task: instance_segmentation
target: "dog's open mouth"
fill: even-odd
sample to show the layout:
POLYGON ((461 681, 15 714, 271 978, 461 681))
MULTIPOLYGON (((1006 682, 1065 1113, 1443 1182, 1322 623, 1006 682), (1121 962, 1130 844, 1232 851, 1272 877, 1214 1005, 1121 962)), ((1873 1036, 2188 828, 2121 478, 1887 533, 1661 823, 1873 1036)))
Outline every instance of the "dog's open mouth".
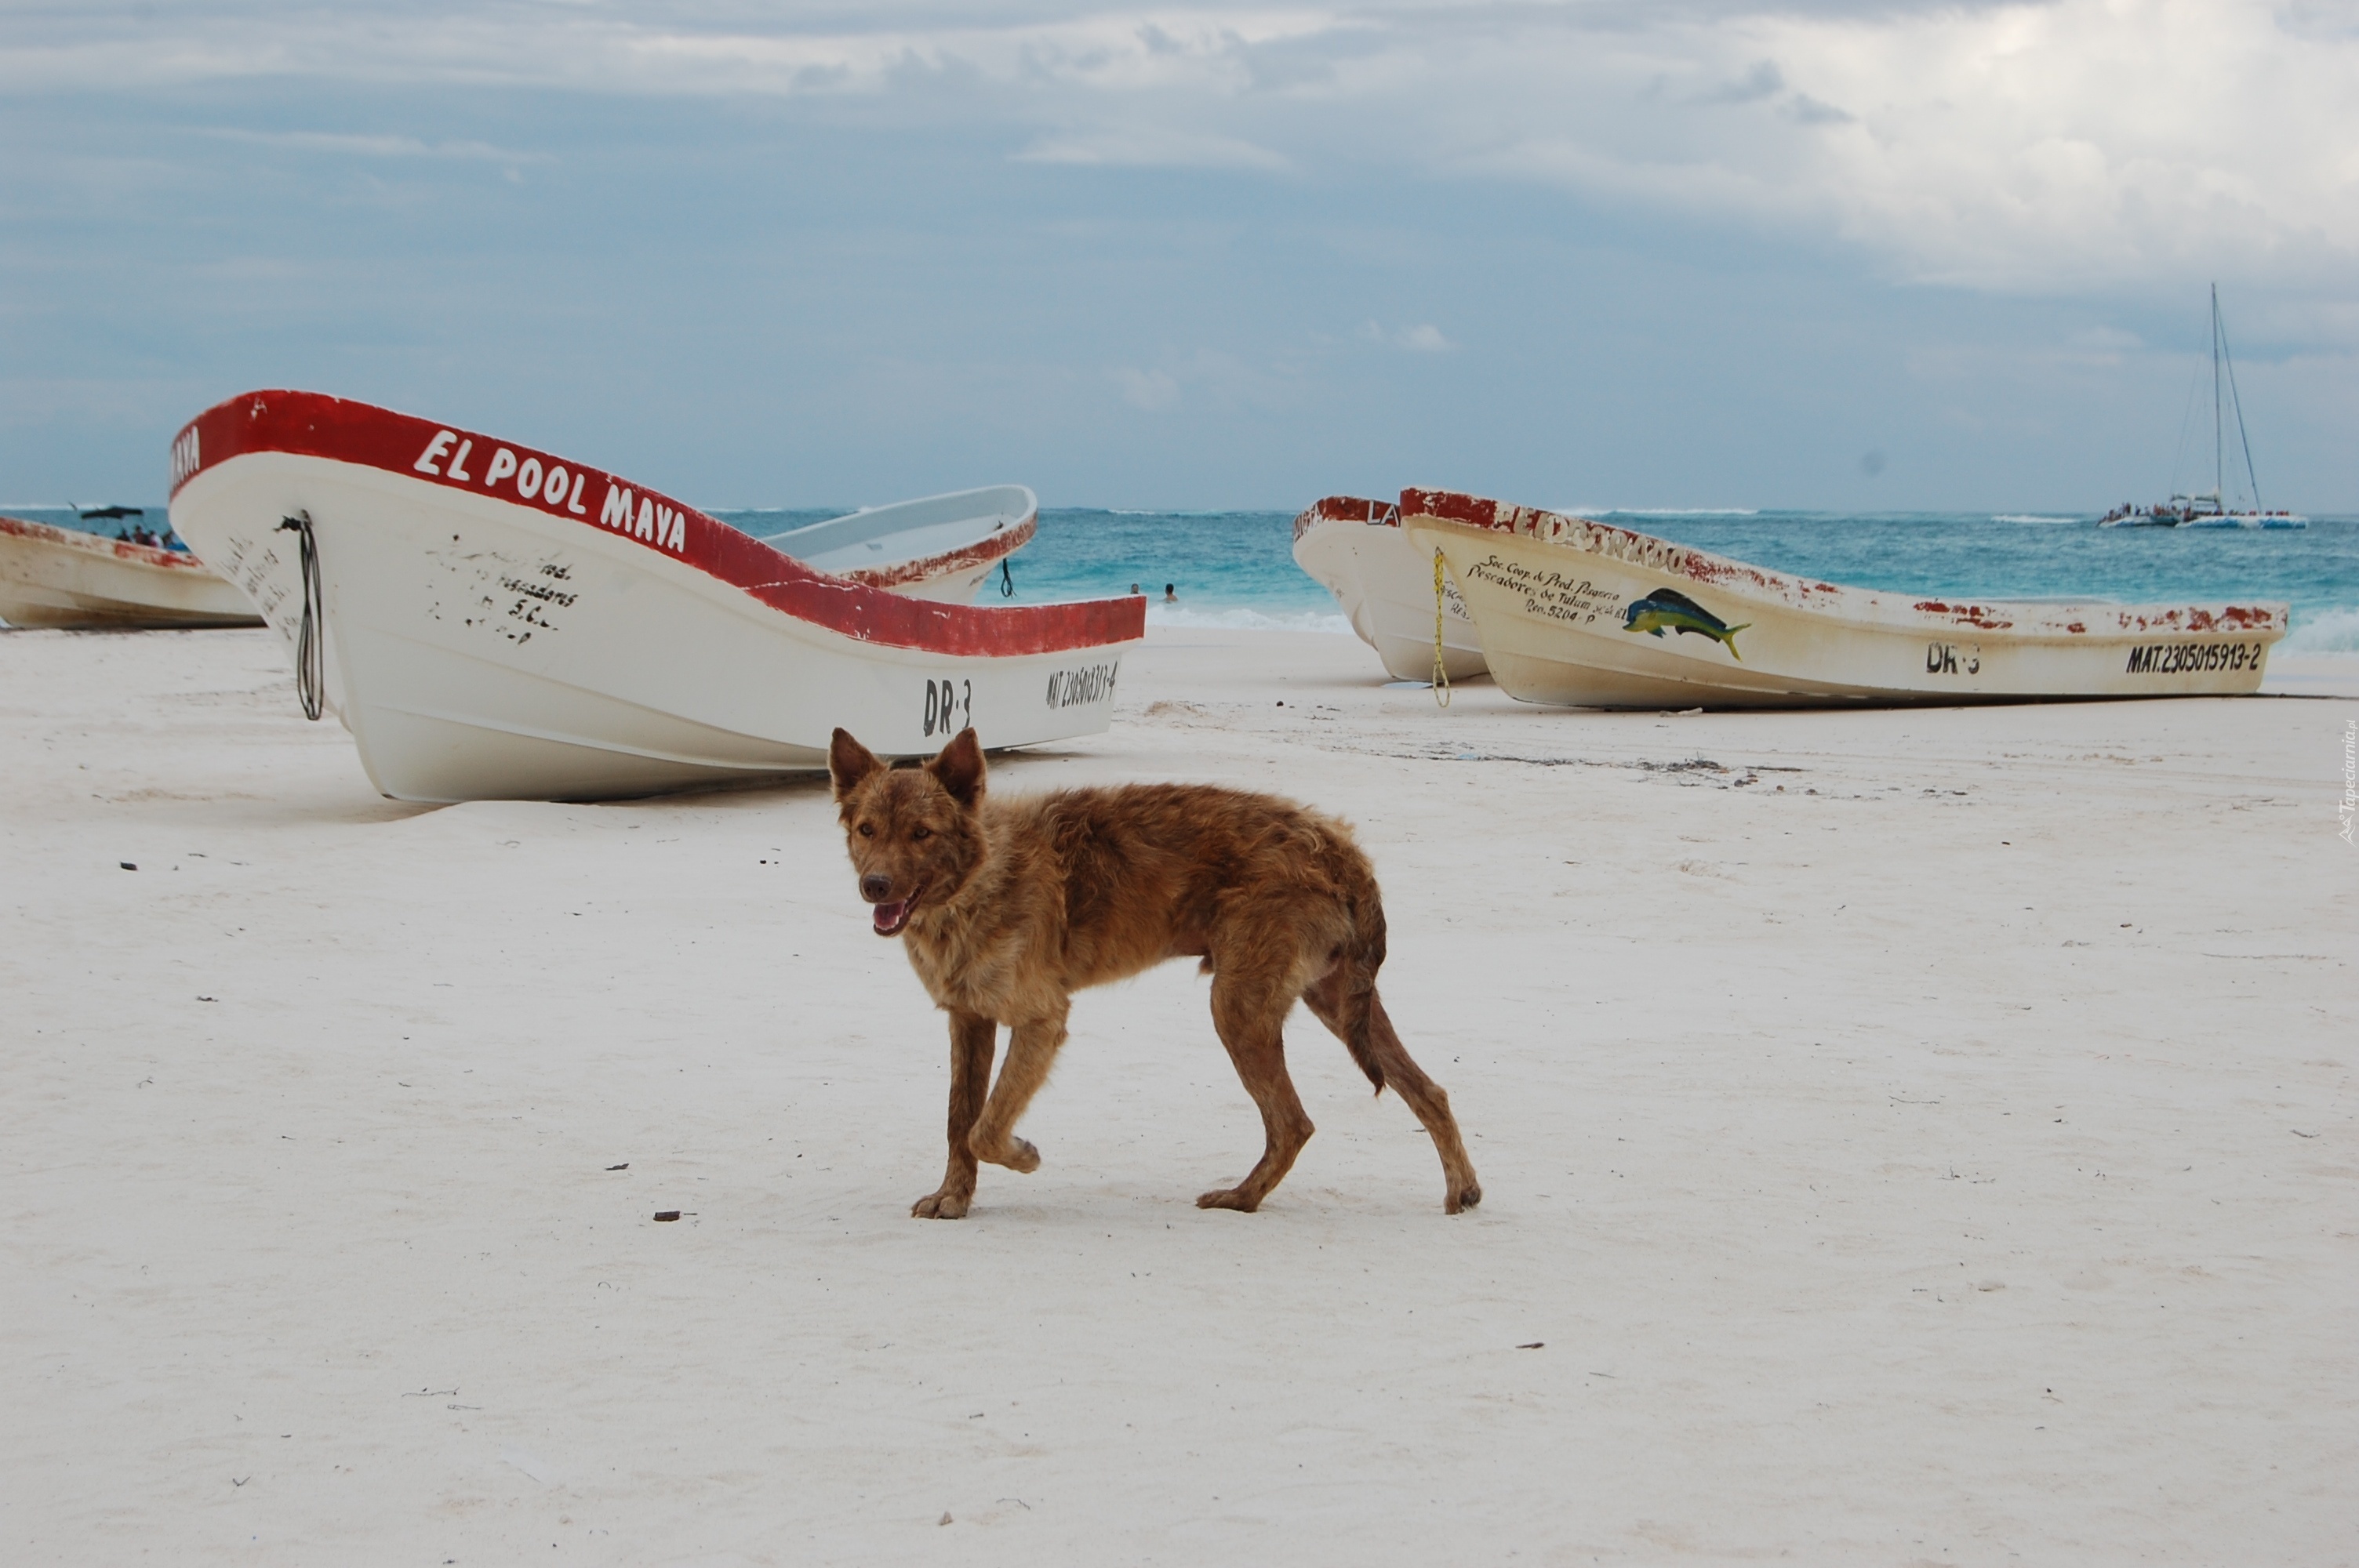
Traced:
POLYGON ((897 902, 875 903, 872 908, 874 929, 877 935, 889 936, 899 934, 908 924, 922 892, 921 888, 912 892, 907 898, 897 902))

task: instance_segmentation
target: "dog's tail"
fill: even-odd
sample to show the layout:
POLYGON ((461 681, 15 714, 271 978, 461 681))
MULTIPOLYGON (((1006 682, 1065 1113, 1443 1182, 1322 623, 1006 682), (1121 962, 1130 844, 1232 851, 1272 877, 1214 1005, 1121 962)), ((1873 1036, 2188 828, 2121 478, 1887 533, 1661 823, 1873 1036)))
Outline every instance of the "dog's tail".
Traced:
POLYGON ((1363 866, 1345 899, 1351 927, 1341 944, 1333 974, 1337 989, 1337 1031, 1353 1058, 1380 1094, 1386 1084, 1380 1058, 1372 1040, 1375 1011, 1375 975, 1386 956, 1387 928, 1374 875, 1363 866))

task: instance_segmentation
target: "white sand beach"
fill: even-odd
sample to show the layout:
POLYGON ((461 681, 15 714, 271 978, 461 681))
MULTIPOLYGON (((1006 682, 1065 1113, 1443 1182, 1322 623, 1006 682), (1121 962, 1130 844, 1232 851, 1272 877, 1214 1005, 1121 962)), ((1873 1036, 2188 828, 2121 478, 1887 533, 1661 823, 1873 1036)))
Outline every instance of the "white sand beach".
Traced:
POLYGON ((1261 1136, 1186 964, 1081 999, 1064 1061, 1024 1127, 1045 1161, 1031 1177, 989 1168, 964 1223, 908 1218, 941 1171, 945 1034, 898 950, 869 931, 822 782, 608 805, 399 806, 374 795, 341 728, 300 719, 282 643, 266 632, 0 634, 0 954, 6 1095, 0 1098, 0 1559, 11 1563, 2337 1563, 2359 1561, 2359 1049, 2353 1033, 2359 858, 2335 833, 2346 727, 2359 713, 2347 661, 2285 665, 2266 698, 1912 711, 1683 716, 1539 711, 1467 684, 1445 713, 1340 636, 1160 631, 1128 663, 1111 734, 995 762, 995 789, 1177 778, 1279 790, 1354 820, 1387 891, 1386 1001, 1410 1049, 1452 1095, 1486 1197, 1451 1219, 1425 1134, 1300 1012, 1290 1057, 1319 1135, 1261 1214, 1199 1212, 1192 1195, 1245 1172, 1261 1136))

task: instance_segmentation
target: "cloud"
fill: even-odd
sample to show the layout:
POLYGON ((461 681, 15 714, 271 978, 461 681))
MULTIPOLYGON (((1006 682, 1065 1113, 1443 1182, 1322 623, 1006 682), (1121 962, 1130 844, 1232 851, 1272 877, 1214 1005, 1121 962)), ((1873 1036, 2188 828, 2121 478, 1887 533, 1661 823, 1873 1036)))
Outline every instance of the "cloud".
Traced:
POLYGON ((1377 321, 1368 320, 1358 330, 1356 335, 1365 341, 1418 352, 1438 353, 1454 351, 1458 345, 1448 338, 1439 328, 1430 323, 1388 330, 1377 321))
POLYGON ((1141 127, 1092 130, 1043 137, 1016 155, 1017 161, 1106 167, 1151 167, 1251 169, 1279 172, 1291 167, 1282 155, 1238 138, 1212 135, 1141 127))
MULTIPOLYGON (((26 94, 289 77, 616 93, 772 96, 822 114, 860 104, 864 121, 993 132, 1033 164, 1201 168, 1308 181, 1392 177, 1513 183, 1864 252, 1895 277, 1987 290, 2050 292, 2167 285, 2210 274, 2288 281, 2346 298, 2359 253, 2359 36, 2343 7, 2255 0, 2055 0, 2049 4, 1706 3, 1553 6, 1477 0, 1444 6, 1377 0, 1312 5, 1094 4, 1086 0, 945 8, 910 4, 756 9, 690 0, 622 7, 441 0, 363 10, 263 0, 137 9, 98 1, 15 19, 0 55, 0 86, 26 94)), ((359 157, 497 157, 365 136, 344 147, 359 157)))
POLYGON ((1701 94, 1696 102, 1711 104, 1743 104, 1774 97, 1785 89, 1783 75, 1774 61, 1764 60, 1757 63, 1738 79, 1722 84, 1701 94))
POLYGON ((207 128, 202 134, 224 140, 328 154, 376 158, 429 158, 489 162, 508 165, 544 163, 555 160, 549 153, 508 149, 473 140, 429 142, 414 136, 312 132, 259 132, 237 128, 207 128))
POLYGON ((1174 377, 1161 371, 1144 371, 1132 367, 1120 367, 1113 373, 1126 403, 1147 412, 1160 412, 1176 406, 1180 400, 1180 387, 1174 377))
POLYGON ((1802 93, 1796 93, 1788 98, 1783 111, 1797 123, 1805 125, 1823 125, 1853 123, 1856 117, 1843 110, 1802 93))

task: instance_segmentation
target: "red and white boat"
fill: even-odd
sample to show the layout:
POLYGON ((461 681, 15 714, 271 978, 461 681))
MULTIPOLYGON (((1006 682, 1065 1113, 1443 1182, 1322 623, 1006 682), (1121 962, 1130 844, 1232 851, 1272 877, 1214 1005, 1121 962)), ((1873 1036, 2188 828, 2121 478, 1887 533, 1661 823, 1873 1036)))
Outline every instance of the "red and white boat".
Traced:
POLYGON ((123 630, 260 625, 247 598, 190 554, 13 517, 0 516, 0 621, 16 627, 123 630))
POLYGON ((288 640, 308 709, 335 712, 353 736, 365 771, 383 794, 404 800, 610 797, 823 768, 832 729, 843 725, 882 755, 929 754, 970 722, 995 750, 1104 730, 1124 653, 1144 636, 1143 598, 994 609, 918 598, 817 569, 684 504, 610 473, 516 443, 312 392, 262 391, 218 404, 185 427, 172 445, 172 525, 288 640))
MULTIPOLYGON (((1391 503, 1333 495, 1317 502, 1295 518, 1293 554, 1299 565, 1333 595, 1355 633, 1375 649, 1387 672, 1397 680, 1430 681, 1436 662, 1436 574, 1433 554, 1411 543, 1401 529, 1399 508, 1391 503)), ((1468 679, 1486 672, 1481 641, 1456 586, 1445 574, 1440 580, 1440 660, 1450 680, 1468 679)))

